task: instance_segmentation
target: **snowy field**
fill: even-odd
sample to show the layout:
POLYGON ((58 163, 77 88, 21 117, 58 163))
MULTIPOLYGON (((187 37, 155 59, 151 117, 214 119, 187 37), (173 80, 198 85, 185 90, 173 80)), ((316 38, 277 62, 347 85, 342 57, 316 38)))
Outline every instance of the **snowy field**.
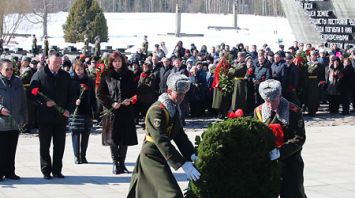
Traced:
MULTIPOLYGON (((120 48, 127 48, 128 45, 134 45, 130 51, 135 52, 138 47, 141 47, 144 35, 148 35, 149 46, 149 50, 153 50, 154 44, 165 41, 170 54, 178 40, 182 40, 185 47, 189 48, 190 43, 195 43, 198 49, 204 44, 207 45, 208 49, 223 42, 231 46, 235 46, 238 43, 242 42, 247 45, 256 44, 259 48, 263 43, 268 43, 273 49, 277 49, 278 44, 277 41, 281 39, 286 46, 290 46, 295 39, 287 19, 280 17, 268 17, 249 15, 238 15, 238 26, 241 30, 222 30, 208 29, 208 26, 233 26, 233 14, 226 15, 220 14, 203 14, 199 13, 193 14, 182 13, 181 22, 182 20, 181 33, 192 34, 204 34, 204 37, 181 37, 169 36, 165 34, 175 32, 175 13, 105 13, 107 21, 109 33, 109 43, 102 43, 103 50, 108 45, 113 47, 113 49, 120 48)), ((55 45, 61 47, 72 45, 81 49, 84 43, 65 43, 63 36, 62 26, 65 22, 68 14, 67 12, 62 12, 49 15, 48 33, 50 45, 55 45)), ((35 34, 37 35, 39 45, 43 44, 42 37, 42 26, 39 24, 34 25, 25 20, 19 27, 16 33, 35 34)), ((27 38, 18 37, 13 40, 18 44, 12 44, 6 47, 12 48, 15 47, 21 47, 28 50, 31 48, 31 37, 27 38)))

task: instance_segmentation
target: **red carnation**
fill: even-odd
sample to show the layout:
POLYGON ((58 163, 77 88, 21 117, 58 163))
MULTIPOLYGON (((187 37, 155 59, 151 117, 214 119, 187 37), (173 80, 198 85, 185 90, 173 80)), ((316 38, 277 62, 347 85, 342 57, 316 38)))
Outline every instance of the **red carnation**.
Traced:
POLYGON ((272 131, 274 134, 276 138, 276 146, 279 147, 283 144, 284 140, 284 132, 281 125, 279 124, 270 124, 269 127, 272 131))
POLYGON ((244 115, 244 113, 242 109, 237 109, 234 114, 235 114, 236 117, 243 117, 244 115))
MULTIPOLYGON (((53 100, 49 98, 46 95, 39 91, 39 90, 38 86, 37 88, 33 88, 31 91, 31 95, 32 94, 35 96, 39 95, 40 96, 46 100, 47 101, 53 100)), ((64 109, 58 105, 57 104, 53 106, 58 112, 63 113, 64 113, 65 109, 64 109)))
POLYGON ((253 71, 254 72, 252 68, 250 68, 247 70, 247 74, 250 76, 253 75, 253 71))
POLYGON ((33 94, 31 95, 37 96, 39 92, 39 88, 33 88, 31 92, 33 94))
POLYGON ((89 88, 86 84, 82 83, 83 84, 80 84, 81 89, 88 90, 89 88))
POLYGON ((144 72, 141 73, 141 78, 147 78, 148 76, 148 74, 144 72))
POLYGON ((131 103, 134 104, 136 103, 138 99, 137 100, 137 95, 134 95, 131 99, 131 103))

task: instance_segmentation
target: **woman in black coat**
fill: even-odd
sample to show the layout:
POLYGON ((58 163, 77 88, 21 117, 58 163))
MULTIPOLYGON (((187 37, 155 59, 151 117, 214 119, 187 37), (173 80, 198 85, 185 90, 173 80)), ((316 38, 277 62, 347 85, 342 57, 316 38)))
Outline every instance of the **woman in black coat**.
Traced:
POLYGON ((128 68, 124 56, 118 52, 113 52, 109 58, 109 67, 107 71, 103 73, 98 90, 97 95, 100 102, 104 107, 104 114, 102 119, 103 127, 102 136, 103 134, 103 144, 110 146, 112 158, 114 163, 113 170, 114 175, 129 172, 124 165, 128 146, 134 145, 138 144, 134 118, 134 112, 132 99, 137 93, 137 88, 134 82, 133 73, 128 68))
POLYGON ((76 108, 73 114, 69 119, 69 128, 72 133, 72 143, 74 155, 74 164, 88 163, 86 156, 86 152, 88 145, 89 138, 90 132, 92 126, 93 112, 97 112, 97 103, 95 93, 94 81, 88 77, 85 71, 85 66, 81 61, 76 61, 73 65, 74 76, 72 77, 73 81, 74 89, 76 89, 77 98, 76 103, 76 108))

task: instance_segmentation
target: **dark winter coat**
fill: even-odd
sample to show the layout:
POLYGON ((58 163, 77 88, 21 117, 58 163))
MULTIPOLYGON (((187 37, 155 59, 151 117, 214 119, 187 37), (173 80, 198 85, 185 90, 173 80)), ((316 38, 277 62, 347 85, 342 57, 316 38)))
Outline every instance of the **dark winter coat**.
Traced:
MULTIPOLYGON (((22 82, 18 77, 12 76, 10 80, 6 79, 0 74, 0 109, 5 108, 9 110, 12 116, 18 124, 22 124, 27 123, 27 116, 26 97, 24 92, 24 88, 22 82)), ((0 112, 0 131, 7 131, 18 130, 18 127, 14 121, 9 117, 2 116, 0 112)))
POLYGON ((160 68, 160 74, 159 72, 160 77, 159 88, 159 93, 161 94, 166 92, 167 88, 167 84, 166 84, 168 76, 170 75, 170 70, 171 72, 172 66, 170 65, 166 67, 164 67, 164 66, 160 68))
POLYGON ((138 84, 138 90, 137 88, 138 94, 138 101, 141 103, 151 104, 155 102, 157 100, 158 94, 155 88, 156 88, 156 83, 154 74, 149 71, 150 72, 142 72, 138 84))
MULTIPOLYGON (((30 87, 30 91, 34 88, 39 88, 39 91, 55 102, 56 104, 72 113, 75 107, 75 90, 72 85, 72 81, 69 74, 60 68, 58 72, 55 76, 49 69, 47 65, 44 68, 37 71, 33 76, 31 80, 30 87)), ((65 125, 68 119, 53 107, 46 107, 46 101, 43 97, 38 95, 36 96, 31 95, 34 101, 36 101, 40 104, 36 113, 37 115, 38 124, 65 125)))
MULTIPOLYGON (((134 110, 132 104, 128 106, 121 105, 118 110, 112 110, 112 114, 108 114, 102 118, 103 126, 102 135, 103 133, 103 144, 106 145, 128 145, 128 146, 137 144, 137 137, 134 119, 134 110)), ((97 96, 101 104, 107 109, 111 109, 114 102, 122 103, 125 99, 129 99, 137 93, 137 88, 134 82, 133 73, 126 69, 124 69, 118 72, 114 71, 111 67, 105 72, 103 73, 97 93, 97 96)))
POLYGON ((79 99, 80 94, 81 90, 80 86, 81 84, 85 84, 88 88, 88 89, 84 91, 81 97, 81 101, 80 105, 76 107, 77 111, 78 112, 74 115, 73 113, 70 117, 69 120, 69 127, 70 131, 75 132, 73 131, 86 132, 90 132, 90 128, 92 127, 92 123, 93 113, 97 111, 97 103, 95 94, 95 90, 94 81, 89 78, 89 77, 85 75, 84 77, 80 79, 76 74, 72 79, 73 79, 73 86, 76 90, 76 99, 79 99))

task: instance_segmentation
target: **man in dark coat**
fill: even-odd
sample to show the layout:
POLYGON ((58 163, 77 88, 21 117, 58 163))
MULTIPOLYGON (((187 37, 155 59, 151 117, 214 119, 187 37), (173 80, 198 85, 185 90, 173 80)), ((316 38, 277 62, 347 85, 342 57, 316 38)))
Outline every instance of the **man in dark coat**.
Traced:
POLYGON ((160 78, 159 89, 159 93, 161 94, 166 92, 167 88, 166 82, 172 68, 172 66, 169 59, 164 57, 162 60, 163 65, 164 66, 160 68, 160 73, 159 71, 160 78))
POLYGON ((259 84, 264 81, 270 78, 271 78, 271 68, 267 61, 263 55, 259 55, 258 58, 258 62, 256 62, 255 67, 254 76, 253 80, 255 88, 256 94, 256 98, 255 100, 257 105, 261 104, 263 102, 260 96, 259 91, 259 84))
POLYGON ((70 112, 74 111, 75 95, 75 91, 72 87, 71 79, 69 74, 60 68, 61 60, 58 54, 52 54, 49 58, 49 64, 34 74, 31 80, 30 89, 39 88, 39 91, 49 98, 47 99, 39 94, 32 99, 39 101, 42 105, 38 107, 37 113, 37 117, 39 128, 40 152, 41 170, 45 179, 51 179, 50 173, 52 173, 54 177, 60 178, 64 178, 62 171, 62 159, 65 147, 66 129, 66 125, 70 112), (49 151, 51 140, 53 137, 53 163, 51 163, 51 157, 49 151))
POLYGON ((304 163, 301 154, 302 148, 306 138, 305 131, 304 122, 301 109, 296 105, 281 97, 281 82, 272 79, 264 81, 260 84, 259 89, 260 95, 266 101, 261 105, 254 109, 254 117, 269 126, 275 134, 277 140, 276 144, 277 148, 273 149, 270 153, 270 160, 278 160, 281 164, 281 181, 280 198, 306 198, 304 190, 304 176, 303 178, 304 163))
POLYGON ((129 193, 127 198, 182 198, 183 195, 177 182, 170 168, 170 166, 176 170, 181 167, 186 174, 188 179, 196 181, 200 178, 200 174, 191 161, 197 160, 194 148, 184 131, 179 116, 179 104, 181 103, 190 87, 190 83, 187 77, 181 74, 170 74, 167 82, 168 88, 167 92, 160 95, 158 101, 152 105, 148 111, 146 118, 146 134, 144 142, 133 173, 129 193), (170 141, 173 140, 180 151, 180 153, 170 141))

